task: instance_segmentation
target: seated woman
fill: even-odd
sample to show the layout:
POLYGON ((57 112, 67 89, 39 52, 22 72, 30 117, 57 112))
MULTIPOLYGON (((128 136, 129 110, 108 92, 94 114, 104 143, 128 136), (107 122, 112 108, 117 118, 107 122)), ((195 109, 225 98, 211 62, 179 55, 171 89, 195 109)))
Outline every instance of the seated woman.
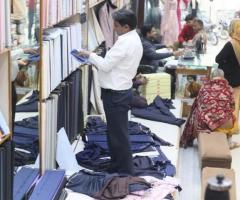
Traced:
POLYGON ((237 124, 235 119, 234 112, 234 107, 235 105, 234 100, 233 91, 231 87, 228 83, 226 79, 224 79, 224 72, 220 69, 215 69, 212 74, 212 79, 203 84, 200 90, 198 95, 193 103, 189 117, 187 121, 181 137, 180 146, 185 148, 193 145, 193 140, 197 137, 199 133, 203 132, 207 132, 218 131, 223 132, 227 134, 230 142, 230 147, 237 147, 236 144, 231 142, 231 137, 233 133, 234 126, 237 124))

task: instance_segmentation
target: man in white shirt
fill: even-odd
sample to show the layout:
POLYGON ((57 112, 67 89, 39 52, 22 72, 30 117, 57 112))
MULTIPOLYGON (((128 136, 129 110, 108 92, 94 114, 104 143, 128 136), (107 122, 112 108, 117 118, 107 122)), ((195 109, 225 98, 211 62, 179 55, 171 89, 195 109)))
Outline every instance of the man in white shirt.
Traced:
POLYGON ((107 53, 105 57, 103 58, 91 52, 85 51, 80 51, 80 55, 89 57, 89 61, 98 68, 100 85, 102 89, 102 98, 107 121, 108 135, 107 133, 108 141, 108 145, 111 158, 111 163, 108 172, 114 172, 126 174, 134 174, 133 169, 132 155, 128 132, 128 114, 129 106, 132 96, 132 80, 136 74, 143 52, 142 43, 135 29, 137 24, 137 20, 135 14, 131 11, 122 9, 113 13, 114 28, 118 35, 118 39, 111 49, 107 53))

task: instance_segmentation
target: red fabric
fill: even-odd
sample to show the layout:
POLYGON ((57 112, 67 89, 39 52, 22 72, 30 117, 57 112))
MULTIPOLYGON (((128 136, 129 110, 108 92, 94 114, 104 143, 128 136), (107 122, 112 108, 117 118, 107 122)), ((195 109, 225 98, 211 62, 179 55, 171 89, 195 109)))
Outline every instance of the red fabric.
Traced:
POLYGON ((178 40, 180 43, 185 42, 189 40, 193 39, 194 35, 195 35, 194 31, 192 27, 186 24, 185 24, 181 32, 178 37, 178 40))
POLYGON ((231 119, 235 122, 235 118, 233 114, 234 110, 234 98, 232 89, 228 83, 225 79, 215 79, 209 81, 202 86, 196 99, 195 100, 191 109, 190 115, 186 123, 183 133, 181 137, 180 146, 185 147, 189 144, 191 144, 193 140, 197 137, 200 132, 210 132, 218 128, 226 122, 231 119))

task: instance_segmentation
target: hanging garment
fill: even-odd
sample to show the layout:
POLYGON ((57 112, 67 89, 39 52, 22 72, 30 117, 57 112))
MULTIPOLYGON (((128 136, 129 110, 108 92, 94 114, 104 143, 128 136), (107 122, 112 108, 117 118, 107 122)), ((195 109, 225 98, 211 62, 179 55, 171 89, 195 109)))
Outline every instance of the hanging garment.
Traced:
POLYGON ((134 116, 150 120, 158 121, 160 122, 167 123, 175 125, 180 126, 185 122, 185 120, 178 118, 175 117, 170 111, 168 106, 170 106, 171 105, 169 101, 165 101, 159 96, 157 96, 151 104, 146 108, 134 108, 132 109, 132 113, 134 116))
POLYGON ((113 26, 114 26, 114 22, 112 16, 112 15, 115 10, 106 2, 105 2, 99 10, 98 16, 101 28, 106 42, 106 46, 107 48, 111 48, 116 40, 117 40, 117 36, 113 26))
POLYGON ((93 114, 104 114, 103 104, 101 98, 101 89, 99 83, 98 76, 98 72, 96 68, 94 67, 92 67, 92 73, 93 77, 91 85, 91 96, 90 94, 91 109, 90 113, 93 114))
POLYGON ((162 43, 168 46, 169 45, 173 45, 174 42, 176 42, 179 34, 179 28, 177 14, 177 0, 165 0, 164 9, 164 13, 161 26, 161 34, 163 38, 163 39, 162 43))
POLYGON ((197 17, 198 5, 199 7, 198 2, 197 0, 191 0, 190 4, 191 14, 193 17, 197 17))
POLYGON ((184 2, 186 8, 187 8, 189 0, 177 0, 177 13, 178 21, 179 29, 179 33, 180 33, 182 28, 181 23, 181 1, 183 1, 183 4, 184 2))
POLYGON ((145 19, 145 24, 151 24, 155 27, 157 28, 159 27, 160 29, 161 23, 161 15, 160 8, 158 7, 152 7, 148 10, 146 20, 145 19))

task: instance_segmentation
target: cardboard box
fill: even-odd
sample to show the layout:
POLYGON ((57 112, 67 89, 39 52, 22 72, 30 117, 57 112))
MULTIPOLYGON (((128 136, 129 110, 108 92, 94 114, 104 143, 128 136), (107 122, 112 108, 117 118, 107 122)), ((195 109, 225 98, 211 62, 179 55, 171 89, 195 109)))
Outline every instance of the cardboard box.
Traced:
POLYGON ((182 112, 182 117, 188 117, 190 113, 193 102, 193 99, 184 99, 186 100, 182 100, 183 111, 182 112))

